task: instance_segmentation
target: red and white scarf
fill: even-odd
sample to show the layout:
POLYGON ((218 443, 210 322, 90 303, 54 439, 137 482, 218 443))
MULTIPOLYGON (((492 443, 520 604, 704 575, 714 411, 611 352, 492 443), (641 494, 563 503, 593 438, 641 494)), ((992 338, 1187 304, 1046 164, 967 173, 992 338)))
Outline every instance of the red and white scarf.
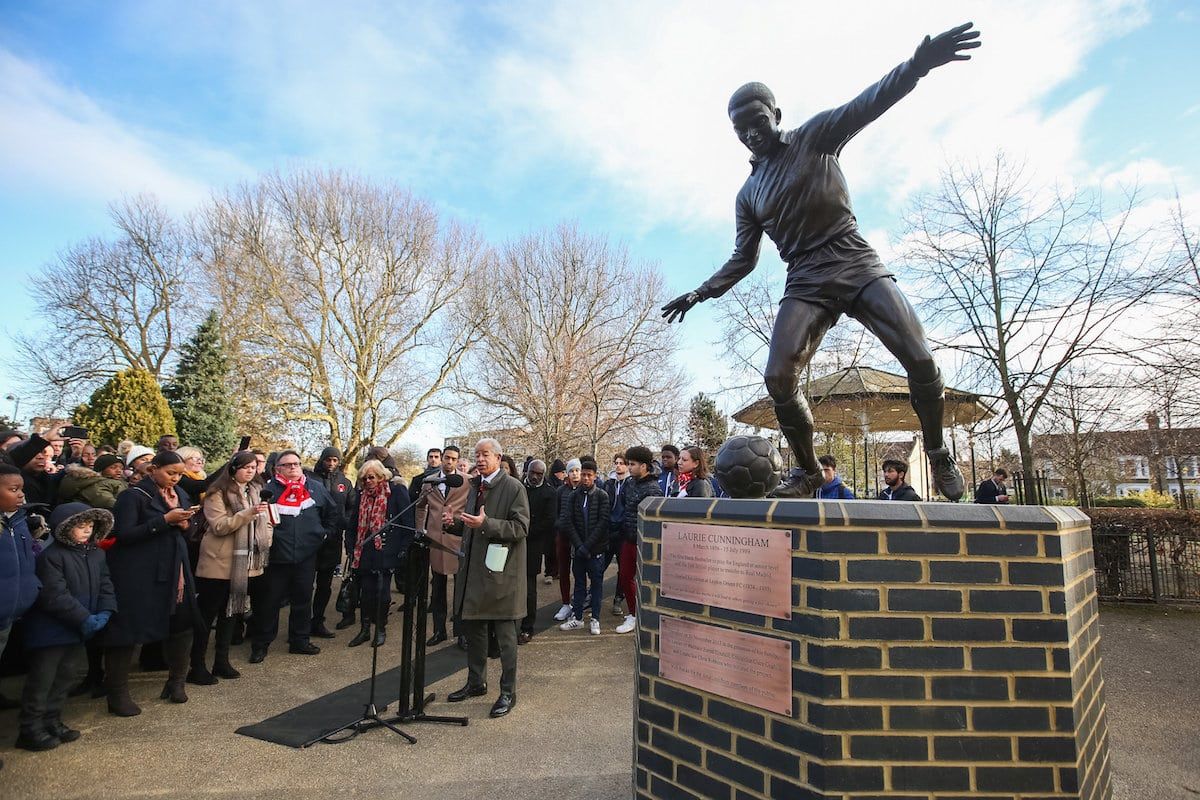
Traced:
MULTIPOLYGON (((360 496, 359 516, 352 565, 354 569, 358 569, 364 542, 384 526, 387 519, 387 504, 390 493, 390 487, 386 481, 381 481, 374 490, 363 490, 360 496)), ((381 550, 383 545, 383 537, 376 537, 373 541, 375 550, 381 550)))
POLYGON ((298 516, 303 510, 316 505, 306 486, 306 480, 302 478, 296 481, 278 480, 283 485, 283 489, 276 503, 280 514, 290 516, 298 516))

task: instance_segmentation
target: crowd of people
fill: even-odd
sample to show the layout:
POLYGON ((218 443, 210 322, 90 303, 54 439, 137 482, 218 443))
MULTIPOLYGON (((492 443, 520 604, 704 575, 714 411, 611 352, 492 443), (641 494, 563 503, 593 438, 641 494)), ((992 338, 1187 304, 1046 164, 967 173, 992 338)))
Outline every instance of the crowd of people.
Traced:
POLYGON ((603 575, 617 562, 617 589, 611 605, 617 634, 631 633, 636 623, 637 505, 649 496, 709 497, 721 493, 701 448, 664 446, 657 454, 640 445, 616 454, 607 470, 591 459, 526 459, 520 469, 492 438, 481 441, 467 458, 454 446, 429 449, 425 468, 406 484, 385 447, 368 448, 352 482, 336 448, 328 447, 309 465, 297 451, 241 450, 209 470, 203 453, 167 435, 150 447, 127 441, 111 447, 50 432, 29 435, 4 430, 0 436, 0 654, 12 640, 27 675, 20 701, 0 697, 0 704, 18 707, 17 747, 45 751, 80 737, 61 717, 68 695, 103 697, 111 714, 128 718, 142 712, 129 687, 136 656, 141 669, 167 672, 159 699, 185 704, 189 688, 240 678, 230 650, 245 640, 250 664, 263 663, 279 635, 280 611, 287 606, 287 652, 312 657, 322 649, 312 641, 336 637, 325 622, 331 603, 340 615, 336 630, 360 625, 347 646, 384 646, 393 590, 404 592, 404 557, 416 534, 442 545, 430 551, 432 632, 426 646, 458 646, 467 652, 468 684, 448 697, 453 702, 485 693, 487 659, 501 659, 501 691, 490 716, 504 716, 515 704, 516 648, 533 640, 539 583, 558 584, 562 604, 555 617, 563 631, 601 632, 604 603, 603 575), (335 603, 333 581, 342 576, 335 603))
MULTIPOLYGON (((279 635, 280 610, 287 606, 287 652, 311 657, 322 650, 313 640, 336 637, 325 623, 339 574, 336 630, 360 625, 347 646, 384 646, 393 588, 403 593, 405 557, 416 535, 430 540, 432 633, 427 648, 450 642, 467 652, 468 684, 447 698, 453 702, 486 693, 486 659, 501 659, 501 691, 490 715, 503 717, 515 704, 516 648, 533 641, 538 603, 538 577, 559 590, 558 629, 600 634, 604 626, 604 574, 617 562, 616 588, 611 607, 616 634, 636 629, 637 507, 648 496, 724 497, 702 448, 665 445, 656 453, 641 444, 617 453, 604 468, 589 456, 571 460, 527 458, 520 468, 493 438, 479 441, 469 459, 454 445, 427 450, 425 467, 406 484, 387 448, 370 447, 351 481, 343 470, 343 453, 329 446, 309 466, 298 451, 241 450, 210 471, 203 453, 166 434, 151 448, 127 440, 114 448, 60 435, 1 431, 0 441, 0 655, 18 621, 27 677, 20 703, 0 696, 0 705, 19 707, 17 747, 48 750, 81 735, 62 721, 63 704, 71 693, 105 697, 110 713, 128 718, 141 712, 128 687, 136 650, 142 669, 167 671, 160 699, 184 704, 188 685, 207 686, 241 677, 230 656, 233 645, 249 642, 249 663, 262 663, 279 635)), ((887 458, 878 500, 921 500, 907 481, 908 463, 887 458)), ((819 499, 855 499, 854 492, 841 481, 833 455, 819 458, 824 480, 819 499)), ((977 490, 976 502, 1008 502, 1003 469, 977 490)))

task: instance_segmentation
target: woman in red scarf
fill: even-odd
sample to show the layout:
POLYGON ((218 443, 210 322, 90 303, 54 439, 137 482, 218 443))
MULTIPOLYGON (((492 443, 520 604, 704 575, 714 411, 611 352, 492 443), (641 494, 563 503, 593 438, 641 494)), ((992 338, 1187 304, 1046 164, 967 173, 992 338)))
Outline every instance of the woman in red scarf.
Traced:
POLYGON ((371 640, 371 623, 377 622, 373 645, 379 648, 385 641, 392 572, 400 565, 412 540, 415 517, 407 489, 402 482, 392 482, 392 472, 375 459, 365 462, 359 471, 360 489, 350 519, 346 535, 351 567, 360 585, 361 630, 348 644, 352 648, 371 640))
POLYGON ((699 447, 687 447, 681 451, 678 463, 679 468, 678 485, 679 490, 676 496, 683 497, 713 497, 714 493, 708 475, 705 452, 699 447))

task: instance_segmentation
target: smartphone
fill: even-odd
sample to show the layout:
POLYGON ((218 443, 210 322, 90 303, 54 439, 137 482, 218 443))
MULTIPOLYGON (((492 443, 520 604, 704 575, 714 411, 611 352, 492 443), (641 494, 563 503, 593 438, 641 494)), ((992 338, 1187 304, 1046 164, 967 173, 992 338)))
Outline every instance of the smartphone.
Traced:
POLYGON ((238 451, 244 451, 249 450, 251 441, 251 436, 243 436, 239 442, 238 451))
POLYGON ((73 426, 66 426, 60 429, 59 434, 61 436, 68 439, 88 439, 88 429, 81 427, 71 425, 73 426))

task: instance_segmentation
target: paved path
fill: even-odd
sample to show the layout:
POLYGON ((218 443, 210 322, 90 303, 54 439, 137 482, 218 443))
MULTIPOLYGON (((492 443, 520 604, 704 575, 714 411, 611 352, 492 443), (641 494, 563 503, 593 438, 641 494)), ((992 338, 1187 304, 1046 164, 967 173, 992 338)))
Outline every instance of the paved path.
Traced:
MULTIPOLYGON (((633 637, 612 633, 616 619, 605 610, 603 635, 546 631, 520 650, 518 706, 506 720, 488 720, 491 695, 456 706, 438 702, 430 713, 467 713, 470 727, 411 726, 416 746, 377 729, 347 743, 296 750, 236 735, 234 730, 361 679, 369 666, 368 648, 346 649, 350 631, 342 631, 319 656, 308 658, 274 651, 263 665, 242 667, 244 678, 210 687, 189 687, 191 702, 179 707, 157 699, 162 674, 135 674, 134 696, 145 710, 139 718, 120 719, 107 715, 101 701, 72 700, 66 717, 85 734, 82 740, 47 753, 31 754, 11 749, 16 712, 0 713, 1 796, 5 800, 70 800, 74 798, 273 798, 296 800, 361 797, 454 798, 621 800, 630 797, 633 637)), ((1147 607, 1104 607, 1101 618, 1117 798, 1132 800, 1200 798, 1200 709, 1196 689, 1200 668, 1200 613, 1147 607)), ((465 669, 430 688, 441 696, 463 684, 465 669)), ((383 666, 394 666, 397 650, 392 645, 383 649, 383 666)), ((3 688, 10 697, 18 691, 19 680, 7 679, 3 688)), ((491 681, 498 682, 498 662, 492 661, 491 681)), ((543 602, 551 600, 549 587, 540 587, 543 602)), ((244 648, 235 660, 244 666, 244 648)))

